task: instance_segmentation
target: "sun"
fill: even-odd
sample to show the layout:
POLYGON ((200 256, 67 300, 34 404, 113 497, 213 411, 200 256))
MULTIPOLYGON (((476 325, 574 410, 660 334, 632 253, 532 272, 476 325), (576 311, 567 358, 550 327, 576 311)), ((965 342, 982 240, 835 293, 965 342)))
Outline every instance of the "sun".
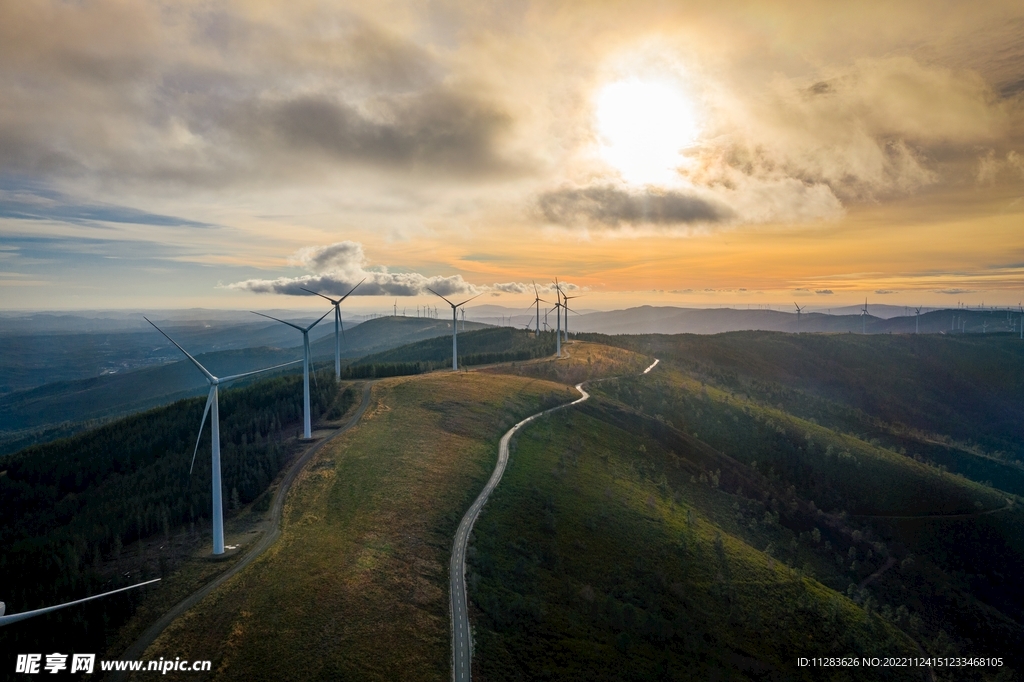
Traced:
POLYGON ((610 83, 600 90, 596 98, 596 125, 600 140, 600 152, 605 161, 615 168, 626 182, 639 185, 669 185, 679 178, 676 170, 683 162, 680 151, 695 144, 700 132, 696 107, 681 89, 668 82, 631 79, 610 83))

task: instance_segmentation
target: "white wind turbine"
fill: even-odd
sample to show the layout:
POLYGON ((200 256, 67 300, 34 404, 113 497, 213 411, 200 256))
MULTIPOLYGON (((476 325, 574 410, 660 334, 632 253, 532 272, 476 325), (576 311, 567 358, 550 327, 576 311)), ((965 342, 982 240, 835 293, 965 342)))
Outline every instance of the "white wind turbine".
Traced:
POLYGON ((211 423, 212 479, 213 555, 224 554, 221 470, 220 456, 219 407, 219 386, 230 381, 295 364, 297 360, 267 368, 224 377, 215 377, 192 356, 151 321, 144 317, 150 324, 184 354, 204 375, 210 387, 190 468, 190 475, 193 468, 203 428, 208 414, 212 411, 211 423))
POLYGON ((556 288, 556 300, 555 304, 556 314, 556 357, 561 358, 561 309, 562 305, 561 300, 561 292, 556 278, 554 283, 556 288))
POLYGON ((452 307, 453 317, 453 371, 457 371, 458 367, 457 362, 457 340, 458 308, 464 305, 482 294, 479 294, 458 304, 454 304, 446 298, 428 287, 427 290, 446 301, 452 307))
POLYGON ((336 351, 335 356, 336 378, 340 380, 340 351, 341 339, 344 335, 343 323, 340 311, 340 304, 350 295, 354 292, 357 287, 363 283, 365 277, 347 293, 339 299, 335 300, 323 294, 301 287, 300 289, 316 295, 329 301, 334 308, 335 314, 335 329, 336 351))
POLYGON ((866 334, 866 315, 868 314, 867 305, 867 299, 865 299, 865 303, 863 307, 861 312, 862 324, 862 334, 866 334))
POLYGON ((253 311, 253 313, 282 323, 294 328, 302 333, 303 337, 303 416, 304 436, 305 440, 311 438, 310 398, 309 389, 309 370, 311 362, 311 357, 310 346, 308 336, 309 331, 330 313, 329 309, 325 314, 308 326, 304 328, 289 322, 267 315, 253 311))
POLYGON ((797 321, 797 333, 800 334, 800 324, 802 312, 803 308, 802 308, 794 302, 794 305, 796 308, 798 320, 797 321))
MULTIPOLYGON (((539 298, 539 292, 536 285, 534 280, 533 285, 535 289, 535 299, 534 303, 536 307, 536 326, 535 337, 539 336, 540 328, 540 323, 539 302, 548 302, 545 300, 539 298)), ((546 325, 546 318, 545 323, 546 325)))
POLYGON ((7 625, 36 616, 52 612, 61 609, 122 592, 160 581, 160 578, 157 578, 126 587, 113 590, 81 599, 57 605, 14 614, 5 615, 6 606, 4 602, 0 602, 0 626, 7 625))
POLYGON ((915 310, 916 314, 915 321, 915 334, 919 334, 919 321, 920 315, 922 308, 918 306, 915 310))

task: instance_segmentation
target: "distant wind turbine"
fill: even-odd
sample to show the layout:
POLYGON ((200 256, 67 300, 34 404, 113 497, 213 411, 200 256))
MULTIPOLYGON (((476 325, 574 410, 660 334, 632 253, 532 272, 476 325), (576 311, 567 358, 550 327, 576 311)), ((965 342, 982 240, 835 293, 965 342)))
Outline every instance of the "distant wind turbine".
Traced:
POLYGON ((212 477, 213 555, 224 554, 221 470, 220 453, 219 409, 219 385, 237 379, 295 364, 297 361, 290 362, 267 368, 220 378, 213 375, 192 356, 151 321, 144 317, 150 324, 184 354, 204 375, 210 385, 208 396, 204 410, 190 469, 190 475, 193 468, 203 428, 208 414, 212 411, 211 423, 212 477))
POLYGON ((803 308, 802 308, 794 302, 794 305, 796 308, 798 320, 797 321, 797 333, 800 334, 800 324, 801 316, 803 308))
POLYGON ((309 384, 309 370, 311 362, 311 357, 310 346, 308 336, 309 331, 330 313, 330 310, 314 322, 305 328, 300 326, 274 317, 253 311, 249 311, 256 314, 282 323, 294 328, 302 333, 303 337, 303 348, 304 352, 303 361, 303 416, 304 438, 308 439, 311 438, 311 424, 310 407, 309 384))
POLYGON ((443 296, 431 289, 427 288, 427 290, 444 300, 452 307, 453 319, 453 371, 457 371, 458 367, 457 362, 457 338, 458 308, 473 300, 482 294, 479 294, 458 304, 453 303, 443 296))
POLYGON ((919 319, 922 308, 917 306, 916 310, 915 325, 915 334, 919 334, 919 319))
POLYGON ((540 327, 540 323, 539 302, 548 302, 545 300, 539 298, 539 292, 536 285, 534 280, 533 285, 535 289, 535 299, 534 303, 536 306, 536 326, 535 337, 539 335, 540 327))
POLYGON ((126 587, 113 590, 81 599, 52 606, 14 614, 5 615, 6 606, 4 602, 0 602, 0 626, 7 625, 36 616, 46 614, 61 609, 122 592, 160 581, 160 578, 157 578, 126 587))
POLYGON ((335 356, 336 378, 340 380, 340 351, 341 339, 344 335, 343 323, 340 311, 340 304, 350 295, 354 292, 356 288, 364 282, 365 277, 347 293, 339 299, 335 300, 323 294, 301 287, 301 289, 330 301, 335 311, 335 329, 336 351, 335 356))
POLYGON ((568 334, 568 312, 573 312, 579 314, 575 311, 568 308, 568 300, 576 298, 581 297, 581 295, 572 296, 568 296, 564 294, 562 296, 565 309, 565 331, 564 329, 566 343, 569 339, 568 334))
POLYGON ((868 313, 867 306, 867 299, 865 299, 865 303, 863 307, 861 312, 862 322, 862 334, 866 334, 866 317, 868 313))
POLYGON ((554 282, 556 290, 556 300, 555 304, 556 314, 556 357, 561 357, 561 309, 562 305, 561 300, 561 291, 556 277, 554 282))

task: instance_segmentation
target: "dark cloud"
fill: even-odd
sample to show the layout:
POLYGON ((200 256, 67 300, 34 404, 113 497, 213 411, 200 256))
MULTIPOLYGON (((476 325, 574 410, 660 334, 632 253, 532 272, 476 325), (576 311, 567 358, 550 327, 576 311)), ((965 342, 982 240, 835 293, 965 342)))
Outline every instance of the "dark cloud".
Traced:
POLYGON ((27 3, 19 7, 0 5, 0 87, 5 100, 0 110, 0 155, 4 172, 55 178, 84 176, 117 182, 161 182, 204 187, 254 183, 306 181, 328 167, 369 166, 395 171, 408 170, 464 179, 513 172, 521 166, 502 155, 502 142, 512 126, 512 116, 488 96, 487 88, 452 74, 450 66, 414 39, 400 35, 338 6, 310 12, 249 12, 214 4, 181 13, 100 1, 90 9, 27 3))
POLYGON ((815 293, 819 295, 832 295, 834 292, 830 289, 821 289, 819 290, 815 290, 815 293))
POLYGON ((631 192, 609 185, 602 185, 583 188, 566 188, 541 194, 536 207, 547 222, 562 225, 571 225, 583 223, 595 223, 614 227, 623 224, 644 224, 667 225, 719 222, 731 217, 731 211, 726 207, 699 197, 670 190, 661 191, 650 188, 636 192, 631 192))
POLYGON ((953 295, 964 294, 976 293, 978 291, 976 290, 957 288, 947 288, 949 289, 934 290, 934 293, 947 294, 953 295))
POLYGON ((376 97, 358 108, 350 103, 326 95, 304 96, 263 106, 245 131, 251 140, 272 139, 286 150, 321 155, 343 162, 362 162, 380 166, 424 169, 443 174, 506 170, 511 166, 497 153, 497 140, 510 125, 510 117, 487 102, 449 87, 438 87, 414 94, 376 97))
POLYGON ((900 293, 896 290, 892 290, 880 289, 874 291, 875 294, 884 295, 900 293))

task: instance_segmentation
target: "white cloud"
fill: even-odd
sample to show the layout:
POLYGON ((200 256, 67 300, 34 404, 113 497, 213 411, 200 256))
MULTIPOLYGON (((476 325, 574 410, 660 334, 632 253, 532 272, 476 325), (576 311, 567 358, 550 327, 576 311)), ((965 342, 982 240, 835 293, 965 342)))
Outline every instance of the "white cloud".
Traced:
MULTIPOLYGON (((460 294, 470 296, 486 293, 524 294, 533 292, 533 284, 516 282, 496 283, 489 285, 475 285, 465 280, 462 275, 442 276, 429 276, 413 272, 390 272, 386 266, 370 266, 360 242, 344 241, 322 246, 303 248, 291 256, 289 262, 307 269, 310 274, 293 277, 282 277, 271 279, 251 279, 229 284, 226 288, 261 293, 308 296, 310 290, 329 295, 342 296, 357 286, 352 296, 413 296, 430 293, 429 289, 443 296, 460 294)), ((581 290, 578 285, 571 283, 559 283, 564 291, 581 290)), ((553 284, 537 288, 543 292, 554 291, 553 284)))

